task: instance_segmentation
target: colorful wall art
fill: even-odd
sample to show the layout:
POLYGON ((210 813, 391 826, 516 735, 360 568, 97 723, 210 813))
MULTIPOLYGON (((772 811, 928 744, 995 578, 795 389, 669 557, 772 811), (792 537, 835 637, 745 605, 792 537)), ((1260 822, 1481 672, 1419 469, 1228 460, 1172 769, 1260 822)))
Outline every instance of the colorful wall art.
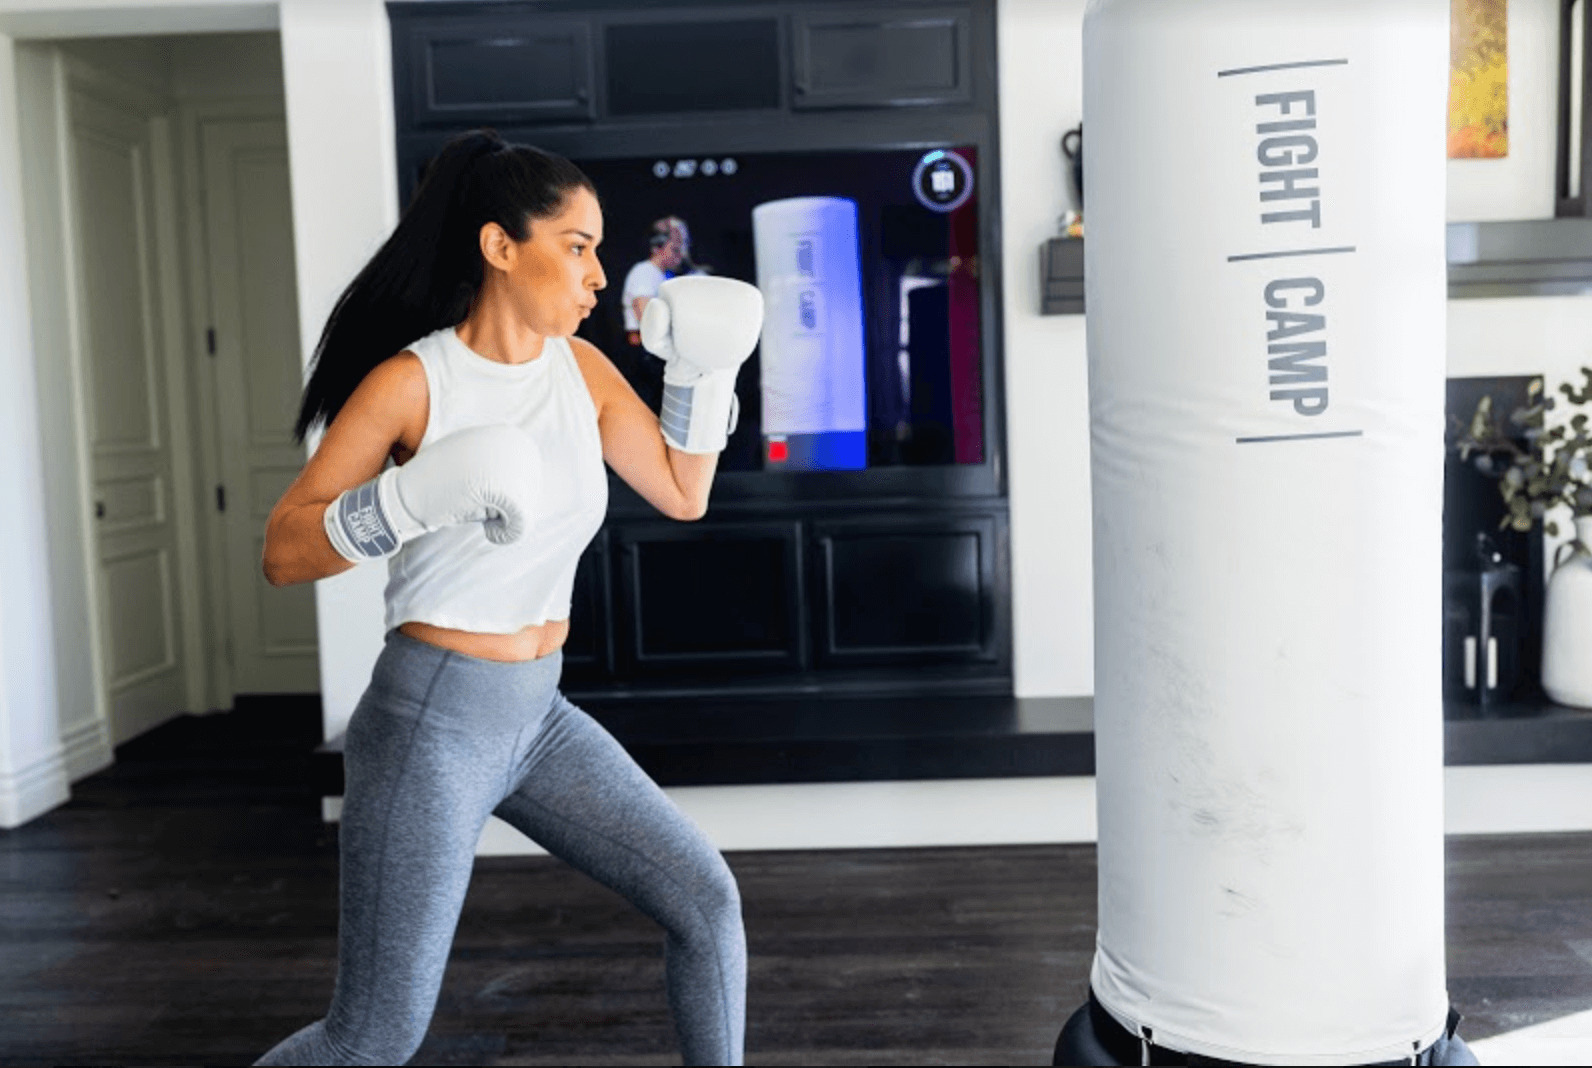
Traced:
POLYGON ((1448 158, 1502 158, 1508 156, 1508 123, 1507 0, 1452 0, 1448 158))

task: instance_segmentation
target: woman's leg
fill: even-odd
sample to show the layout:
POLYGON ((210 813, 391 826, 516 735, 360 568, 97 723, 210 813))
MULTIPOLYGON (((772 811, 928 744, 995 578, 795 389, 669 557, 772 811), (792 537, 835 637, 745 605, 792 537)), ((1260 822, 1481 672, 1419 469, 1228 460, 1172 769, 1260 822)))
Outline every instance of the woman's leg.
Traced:
POLYGON ((421 662, 432 678, 417 680, 416 692, 396 695, 373 684, 350 722, 345 747, 346 786, 339 834, 341 858, 338 974, 328 1015, 284 1040, 257 1062, 264 1065, 403 1064, 416 1052, 429 1025, 473 863, 475 846, 489 811, 506 787, 512 735, 498 742, 494 772, 492 754, 459 723, 454 699, 440 703, 434 692, 447 662, 441 656, 421 662))
POLYGON ((737 1065, 742 1064, 745 1008, 745 945, 738 889, 720 853, 599 724, 559 694, 545 726, 522 757, 519 785, 496 809, 498 815, 563 860, 620 893, 664 928, 666 983, 685 1065, 737 1065))

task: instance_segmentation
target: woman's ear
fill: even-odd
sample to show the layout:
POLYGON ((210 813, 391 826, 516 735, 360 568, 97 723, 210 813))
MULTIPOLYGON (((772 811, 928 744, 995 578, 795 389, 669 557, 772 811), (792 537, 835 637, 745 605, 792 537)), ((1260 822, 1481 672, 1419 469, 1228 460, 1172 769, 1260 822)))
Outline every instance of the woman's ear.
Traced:
POLYGON ((486 222, 481 228, 479 235, 479 246, 482 256, 490 266, 506 272, 511 271, 517 259, 517 245, 497 222, 486 222))

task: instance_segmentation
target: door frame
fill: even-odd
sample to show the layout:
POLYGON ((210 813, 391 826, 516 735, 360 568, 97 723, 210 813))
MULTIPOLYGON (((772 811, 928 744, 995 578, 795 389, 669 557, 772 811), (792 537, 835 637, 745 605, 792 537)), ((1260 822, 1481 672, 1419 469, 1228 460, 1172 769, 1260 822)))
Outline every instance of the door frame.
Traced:
POLYGON ((172 453, 172 519, 176 537, 175 582, 182 618, 178 639, 184 659, 184 695, 187 708, 173 711, 205 712, 213 707, 207 700, 202 635, 212 626, 201 591, 202 554, 196 513, 193 432, 183 275, 180 260, 181 218, 177 155, 170 104, 141 87, 55 48, 53 56, 56 96, 55 133, 59 153, 60 197, 68 360, 71 384, 72 434, 76 455, 76 497, 84 528, 82 540, 91 640, 89 654, 101 766, 109 761, 112 732, 103 594, 98 574, 98 533, 95 527, 93 457, 88 424, 87 373, 78 238, 83 223, 76 202, 76 165, 72 155, 72 98, 75 93, 100 100, 116 110, 136 114, 148 126, 150 155, 150 275, 152 326, 163 374, 168 436, 172 453))
MULTIPOLYGON (((205 575, 203 612, 206 620, 204 652, 208 685, 205 694, 210 709, 232 708, 235 695, 225 527, 218 512, 212 507, 214 487, 225 482, 221 461, 221 437, 218 422, 218 379, 210 354, 208 334, 214 323, 206 225, 203 143, 205 125, 233 121, 264 120, 285 121, 285 102, 281 99, 241 98, 181 102, 177 108, 182 185, 192 193, 184 198, 183 235, 186 292, 189 298, 185 326, 195 419, 195 441, 202 444, 195 488, 200 510, 199 532, 204 544, 205 575)), ((232 496, 241 503, 241 487, 232 496)))

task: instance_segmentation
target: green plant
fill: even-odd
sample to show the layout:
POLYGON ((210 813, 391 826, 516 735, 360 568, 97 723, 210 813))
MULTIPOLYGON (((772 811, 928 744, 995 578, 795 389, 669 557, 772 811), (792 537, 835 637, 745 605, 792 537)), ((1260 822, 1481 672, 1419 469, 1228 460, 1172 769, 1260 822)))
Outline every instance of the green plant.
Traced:
MULTIPOLYGON (((1494 409, 1491 396, 1483 396, 1467 424, 1461 426, 1455 442, 1461 460, 1472 464, 1479 472, 1497 478, 1507 512, 1499 526, 1525 532, 1540 518, 1548 535, 1559 534, 1552 512, 1564 506, 1573 517, 1592 516, 1592 433, 1587 412, 1577 411, 1566 420, 1557 420, 1550 426, 1546 415, 1559 404, 1555 397, 1545 395, 1541 379, 1531 382, 1526 403, 1507 415, 1513 430, 1507 432, 1494 409)), ((1571 383, 1560 384, 1559 391, 1570 406, 1577 408, 1592 405, 1592 367, 1582 367, 1584 382, 1579 388, 1571 383)))

